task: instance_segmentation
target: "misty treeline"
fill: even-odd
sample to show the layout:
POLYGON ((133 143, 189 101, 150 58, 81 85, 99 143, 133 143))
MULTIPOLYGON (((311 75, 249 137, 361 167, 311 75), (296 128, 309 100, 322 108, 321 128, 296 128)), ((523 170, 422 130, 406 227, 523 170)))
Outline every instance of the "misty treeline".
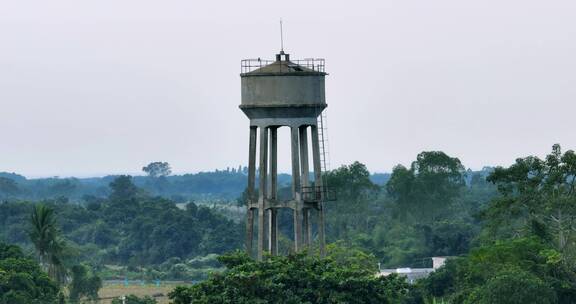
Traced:
MULTIPOLYGON (((202 297, 206 303, 218 298, 218 292, 224 288, 244 298, 246 303, 265 301, 276 294, 280 279, 285 288, 294 288, 291 298, 330 303, 335 299, 362 299, 339 283, 354 280, 358 289, 380 294, 379 299, 391 296, 390 303, 430 303, 435 300, 447 303, 571 303, 576 297, 576 154, 572 151, 563 152, 557 144, 543 160, 533 156, 520 158, 509 167, 486 168, 480 171, 467 170, 459 159, 438 151, 421 152, 409 166, 397 165, 390 174, 378 176, 380 185, 363 164, 356 162, 328 172, 326 176, 329 187, 336 191, 337 201, 326 203, 327 239, 341 255, 329 257, 326 262, 296 254, 290 258, 272 258, 260 264, 249 261, 239 253, 225 256, 219 260, 229 269, 191 289, 181 288, 171 296, 182 303, 192 303, 192 296, 202 297), (377 262, 384 267, 429 267, 432 256, 449 256, 447 264, 428 278, 411 285, 404 284, 395 278, 376 280, 364 275, 356 277, 354 273, 374 273, 377 262), (330 281, 333 289, 320 293, 296 282, 296 278, 308 278, 312 284, 330 281), (255 279, 265 285, 269 293, 254 292, 250 285, 255 279), (264 271, 268 265, 275 271, 264 271), (245 282, 238 278, 252 278, 245 282)), ((71 258, 86 262, 105 277, 136 272, 147 278, 207 278, 194 272, 201 268, 220 269, 216 256, 243 247, 244 225, 225 216, 222 210, 191 203, 177 206, 176 201, 151 194, 127 175, 110 179, 106 197, 88 197, 79 204, 63 199, 49 199, 39 202, 54 209, 71 258), (110 264, 123 266, 123 273, 111 271, 110 264)), ((32 249, 26 234, 26 220, 37 201, 11 199, 0 203, 0 239, 32 249)), ((290 248, 292 237, 290 229, 282 228, 280 238, 284 248, 290 248)), ((235 202, 220 202, 233 209, 244 200, 240 198, 235 202)), ((284 183, 280 193, 289 192, 289 183, 284 183)), ((278 220, 288 223, 292 219, 286 214, 278 220)))
MULTIPOLYGON (((154 196, 161 196, 179 202, 184 202, 190 200, 204 200, 219 199, 228 200, 237 198, 246 187, 246 168, 239 167, 192 174, 176 175, 157 175, 157 172, 142 170, 149 175, 133 176, 133 183, 154 196)), ((83 202, 94 198, 105 198, 112 192, 108 184, 119 176, 112 176, 85 178, 57 178, 59 177, 30 179, 15 173, 0 172, 0 200, 20 199, 33 200, 53 199, 66 198, 75 202, 83 202)), ((281 175, 281 181, 289 180, 286 176, 281 175)))
MULTIPOLYGON (((170 175, 170 168, 168 163, 162 162, 153 162, 141 169, 148 175, 140 176, 133 176, 132 180, 135 185, 154 196, 160 196, 179 203, 183 203, 191 200, 208 202, 220 200, 236 200, 246 188, 247 182, 247 167, 229 168, 192 174, 170 175), (154 164, 165 164, 169 168, 156 168, 154 164)), ((74 177, 64 178, 57 177, 29 179, 22 175, 16 173, 0 172, 0 200, 24 200, 67 199, 73 202, 82 203, 95 198, 107 198, 111 192, 109 185, 119 175, 112 175, 101 177, 78 178, 74 177)), ((371 180, 380 185, 385 184, 391 174, 385 173, 376 173, 371 175, 371 180)), ((289 186, 291 179, 290 174, 278 174, 278 181, 280 185, 289 186)))

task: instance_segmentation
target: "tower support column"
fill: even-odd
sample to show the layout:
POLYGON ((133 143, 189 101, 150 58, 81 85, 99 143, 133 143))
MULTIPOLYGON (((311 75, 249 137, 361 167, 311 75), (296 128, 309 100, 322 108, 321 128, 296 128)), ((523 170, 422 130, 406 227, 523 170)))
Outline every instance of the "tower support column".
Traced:
POLYGON ((300 177, 299 152, 299 132, 298 127, 291 127, 291 149, 292 171, 292 189, 293 199, 297 201, 301 199, 300 195, 301 189, 300 185, 301 183, 300 177))
MULTIPOLYGON (((304 125, 299 127, 299 137, 300 157, 301 179, 301 186, 307 191, 302 191, 302 199, 304 200, 308 199, 305 196, 309 195, 310 192, 308 188, 310 182, 309 178, 308 141, 307 130, 308 126, 304 125)), ((309 220, 309 209, 302 209, 303 223, 303 231, 302 235, 303 241, 303 247, 309 247, 311 242, 310 234, 311 230, 311 223, 309 220)))
POLYGON ((253 255, 252 249, 254 234, 254 209, 248 207, 247 213, 246 234, 246 251, 251 258, 253 255))
POLYGON ((269 234, 268 236, 269 244, 268 248, 271 255, 278 255, 278 243, 277 234, 278 224, 277 219, 278 211, 276 208, 272 208, 268 210, 269 215, 268 220, 269 218, 269 234))
MULTIPOLYGON (((307 226, 306 230, 307 232, 308 246, 311 246, 313 241, 312 238, 312 224, 311 217, 312 209, 306 209, 305 218, 306 216, 307 226)), ((312 254, 312 251, 310 251, 310 254, 312 254)))
MULTIPOLYGON (((273 201, 277 201, 277 131, 278 127, 274 126, 269 128, 270 134, 270 182, 269 193, 268 198, 273 201)), ((278 251, 277 228, 278 230, 277 218, 278 210, 274 208, 268 210, 269 225, 269 229, 268 238, 269 240, 268 249, 271 255, 278 255, 278 251)))
POLYGON ((303 239, 303 247, 309 248, 311 244, 311 224, 309 215, 310 213, 310 209, 306 208, 302 210, 303 223, 302 221, 303 229, 302 235, 303 239))
POLYGON ((296 203, 294 207, 294 248, 295 252, 301 251, 302 233, 302 227, 301 212, 302 208, 301 195, 300 167, 299 146, 299 128, 295 126, 291 126, 291 146, 292 168, 292 186, 293 198, 296 203))
POLYGON ((247 211, 246 244, 246 250, 249 255, 252 256, 253 235, 254 223, 254 211, 251 206, 255 198, 254 192, 255 188, 256 152, 256 145, 257 127, 250 126, 249 147, 249 162, 248 167, 247 206, 247 211))
POLYGON ((277 200, 277 160, 277 131, 278 127, 269 127, 270 137, 270 184, 269 199, 273 200, 277 200))
POLYGON ((299 145, 300 149, 301 177, 301 183, 303 187, 309 187, 309 172, 308 149, 308 145, 307 126, 301 126, 299 129, 299 145))
POLYGON ((266 223, 265 218, 266 214, 267 174, 267 170, 268 142, 268 129, 265 125, 260 128, 260 149, 259 188, 258 211, 258 252, 257 256, 258 260, 262 260, 263 256, 263 252, 265 248, 265 241, 266 223))

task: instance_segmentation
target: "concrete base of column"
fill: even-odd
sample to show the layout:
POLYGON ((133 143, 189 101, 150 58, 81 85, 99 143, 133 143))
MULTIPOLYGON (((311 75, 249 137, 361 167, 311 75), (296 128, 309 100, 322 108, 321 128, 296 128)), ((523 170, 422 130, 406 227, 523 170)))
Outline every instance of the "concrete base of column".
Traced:
POLYGON ((277 222, 277 216, 278 210, 276 209, 271 209, 268 211, 269 227, 269 232, 268 236, 269 244, 268 248, 271 255, 277 255, 278 253, 278 246, 277 231, 278 227, 277 222))
POLYGON ((293 210, 294 222, 294 251, 299 253, 302 249, 302 210, 301 208, 297 208, 293 210))
POLYGON ((303 212, 303 224, 302 222, 303 228, 303 247, 308 248, 310 247, 311 243, 311 224, 309 216, 310 212, 310 209, 304 209, 303 212))
POLYGON ((247 212, 246 233, 246 250, 248 254, 248 255, 252 256, 253 254, 253 250, 252 248, 253 242, 254 214, 254 210, 248 208, 247 212))

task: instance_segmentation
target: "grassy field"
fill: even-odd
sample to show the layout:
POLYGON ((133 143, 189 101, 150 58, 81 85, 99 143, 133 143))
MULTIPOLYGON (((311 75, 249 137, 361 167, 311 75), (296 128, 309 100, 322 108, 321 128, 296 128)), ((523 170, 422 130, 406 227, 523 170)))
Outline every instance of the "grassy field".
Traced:
POLYGON ((112 300, 107 298, 120 297, 124 295, 128 295, 133 294, 140 297, 146 296, 152 296, 162 294, 162 297, 154 297, 161 304, 169 304, 168 293, 177 286, 182 285, 187 285, 190 283, 176 282, 168 282, 166 283, 162 283, 159 287, 153 284, 145 285, 137 285, 137 284, 126 286, 117 283, 113 284, 105 283, 98 296, 105 299, 100 301, 101 304, 110 304, 112 300))

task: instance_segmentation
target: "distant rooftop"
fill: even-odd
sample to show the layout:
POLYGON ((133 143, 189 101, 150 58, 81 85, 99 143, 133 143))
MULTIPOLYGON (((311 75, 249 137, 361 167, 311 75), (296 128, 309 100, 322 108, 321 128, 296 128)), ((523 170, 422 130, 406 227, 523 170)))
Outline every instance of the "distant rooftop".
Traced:
MULTIPOLYGON (((416 280, 424 278, 444 265, 446 260, 451 257, 443 257, 431 257, 433 264, 433 268, 413 268, 405 267, 392 269, 379 269, 378 277, 383 276, 388 276, 394 273, 406 277, 408 283, 413 284, 416 280)), ((380 263, 378 267, 380 268, 380 263)))

